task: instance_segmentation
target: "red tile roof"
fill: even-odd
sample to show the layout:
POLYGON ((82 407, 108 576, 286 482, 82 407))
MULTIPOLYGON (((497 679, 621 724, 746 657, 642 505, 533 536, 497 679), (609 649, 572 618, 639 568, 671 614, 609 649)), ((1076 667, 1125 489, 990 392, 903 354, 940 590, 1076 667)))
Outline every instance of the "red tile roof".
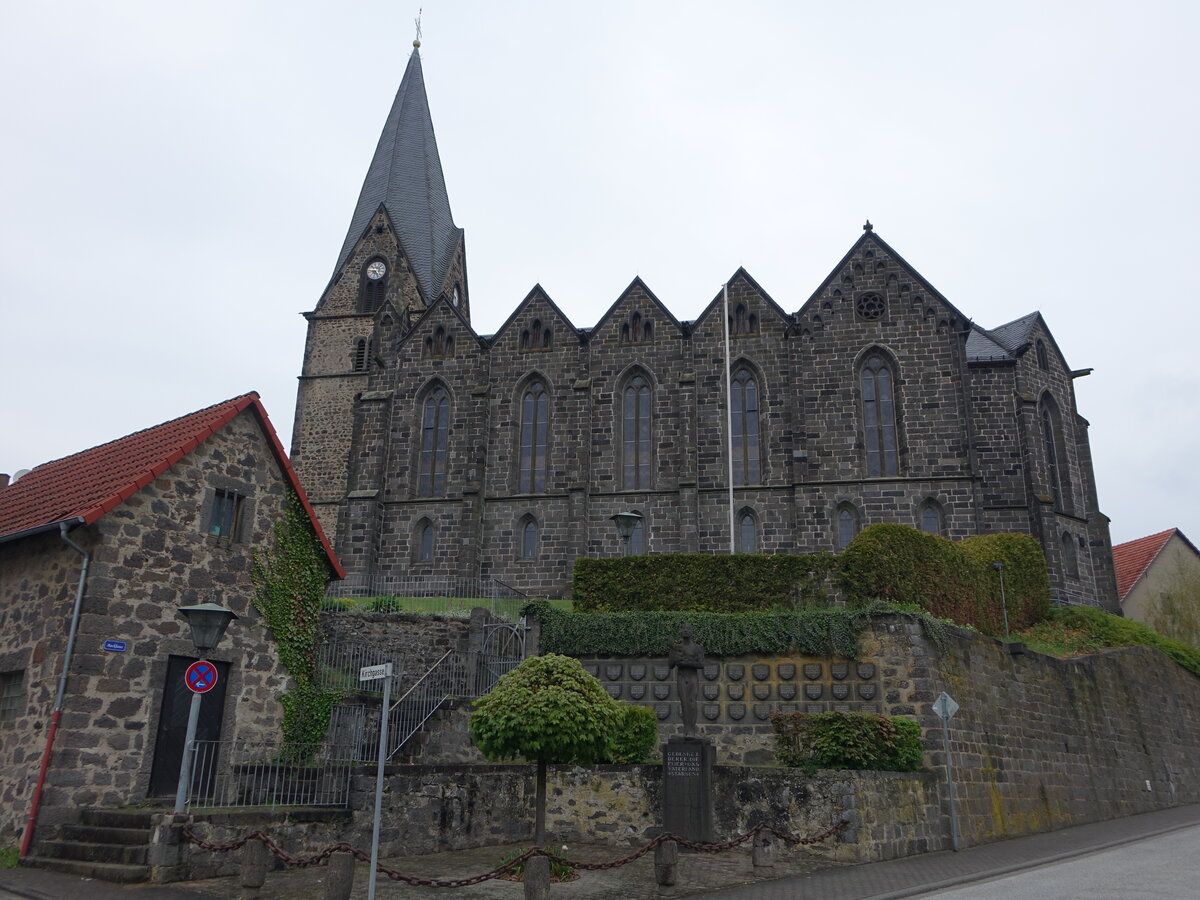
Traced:
POLYGON ((1125 597, 1149 566, 1177 529, 1174 528, 1114 546, 1113 555, 1119 599, 1123 601, 1125 597))
POLYGON ((256 392, 251 392, 170 421, 69 456, 37 466, 12 485, 0 489, 0 541, 15 539, 25 533, 48 529, 63 521, 91 524, 136 493, 248 408, 255 413, 282 469, 309 516, 330 563, 339 578, 345 574, 316 517, 256 392))

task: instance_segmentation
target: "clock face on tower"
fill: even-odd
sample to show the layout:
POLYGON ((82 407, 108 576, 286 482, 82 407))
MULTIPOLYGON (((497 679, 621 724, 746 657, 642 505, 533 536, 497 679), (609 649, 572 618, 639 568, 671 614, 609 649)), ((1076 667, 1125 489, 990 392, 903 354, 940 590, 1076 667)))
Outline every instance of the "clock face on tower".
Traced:
POLYGON ((382 279, 386 273, 387 269, 385 263, 379 260, 375 260, 367 267, 366 272, 368 278, 376 281, 382 279))

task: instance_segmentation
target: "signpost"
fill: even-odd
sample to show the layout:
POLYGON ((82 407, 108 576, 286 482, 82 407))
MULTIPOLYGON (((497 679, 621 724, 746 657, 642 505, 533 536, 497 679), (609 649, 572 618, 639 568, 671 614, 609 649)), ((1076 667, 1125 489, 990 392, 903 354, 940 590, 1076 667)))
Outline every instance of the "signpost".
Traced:
POLYGON ((216 686, 218 679, 216 667, 205 659, 191 664, 185 672, 185 684, 194 694, 203 694, 211 690, 216 686))
POLYGON ((384 679, 381 714, 372 839, 370 870, 368 892, 368 900, 375 900, 379 849, 384 770, 387 753, 390 692, 393 670, 393 664, 389 662, 381 665, 361 667, 359 676, 361 681, 384 679))
POLYGON ((946 693, 942 692, 934 702, 933 711, 941 718, 943 729, 943 739, 947 777, 948 795, 950 811, 952 848, 956 853, 959 849, 959 832, 956 811, 956 803, 952 761, 949 739, 949 721, 959 709, 959 705, 946 693))

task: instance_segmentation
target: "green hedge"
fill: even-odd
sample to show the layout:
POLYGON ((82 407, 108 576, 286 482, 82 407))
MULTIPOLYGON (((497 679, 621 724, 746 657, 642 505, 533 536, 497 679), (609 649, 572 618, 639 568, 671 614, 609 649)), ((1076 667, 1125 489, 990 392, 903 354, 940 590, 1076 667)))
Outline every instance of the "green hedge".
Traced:
POLYGON ((916 605, 937 617, 977 628, 984 633, 998 634, 1003 632, 999 579, 991 564, 996 561, 1003 561, 1010 630, 1018 630, 1045 616, 1048 609, 1049 593, 1045 561, 1039 544, 1032 536, 1016 534, 987 535, 956 542, 899 524, 878 524, 867 527, 854 538, 841 556, 837 581, 853 604, 877 600, 893 603, 916 605))
POLYGON ((526 605, 525 610, 541 621, 540 650, 575 657, 605 656, 664 657, 678 638, 680 625, 691 623, 696 641, 704 645, 707 656, 718 657, 796 652, 803 655, 857 658, 858 636, 875 615, 900 613, 920 622, 931 639, 939 646, 944 645, 944 624, 914 608, 904 609, 885 604, 866 604, 856 608, 838 607, 801 608, 787 613, 756 612, 718 613, 704 611, 583 613, 560 610, 541 600, 526 605))
POLYGON ((826 579, 837 568, 837 557, 829 552, 804 555, 677 554, 598 559, 580 558, 575 561, 572 583, 574 608, 580 612, 661 611, 701 609, 723 613, 825 603, 828 598, 826 579))
POLYGON ((923 755, 920 725, 909 719, 862 713, 827 712, 813 715, 802 713, 774 714, 771 721, 775 732, 776 757, 783 765, 803 768, 810 772, 820 769, 915 771, 922 767, 923 755))
POLYGON ((1024 631, 1022 637, 1028 640, 1031 649, 1063 656, 1095 653, 1110 648, 1144 645, 1157 649, 1196 675, 1200 675, 1200 648, 1165 637, 1144 624, 1094 608, 1086 607, 1069 607, 1052 610, 1047 619, 1024 631))

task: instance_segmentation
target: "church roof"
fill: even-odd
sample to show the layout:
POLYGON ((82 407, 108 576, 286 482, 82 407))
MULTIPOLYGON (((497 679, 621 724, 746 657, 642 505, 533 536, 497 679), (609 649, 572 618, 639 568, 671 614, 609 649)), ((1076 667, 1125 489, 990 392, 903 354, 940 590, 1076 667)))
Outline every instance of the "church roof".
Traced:
POLYGON ((419 51, 414 49, 384 127, 365 179, 335 270, 335 275, 345 263, 381 205, 385 209, 396 230, 401 246, 409 261, 425 301, 430 304, 439 293, 462 233, 453 221, 425 89, 419 51))
POLYGON ((1010 361, 1016 358, 1022 349, 1030 343, 1041 313, 1035 311, 1013 321, 989 330, 973 324, 966 343, 968 362, 980 363, 1010 361))
POLYGON ((334 572, 339 578, 345 575, 312 509, 256 392, 251 392, 164 423, 35 467, 13 484, 0 489, 0 543, 54 528, 60 523, 91 524, 133 496, 245 410, 253 410, 285 476, 303 504, 334 572))

